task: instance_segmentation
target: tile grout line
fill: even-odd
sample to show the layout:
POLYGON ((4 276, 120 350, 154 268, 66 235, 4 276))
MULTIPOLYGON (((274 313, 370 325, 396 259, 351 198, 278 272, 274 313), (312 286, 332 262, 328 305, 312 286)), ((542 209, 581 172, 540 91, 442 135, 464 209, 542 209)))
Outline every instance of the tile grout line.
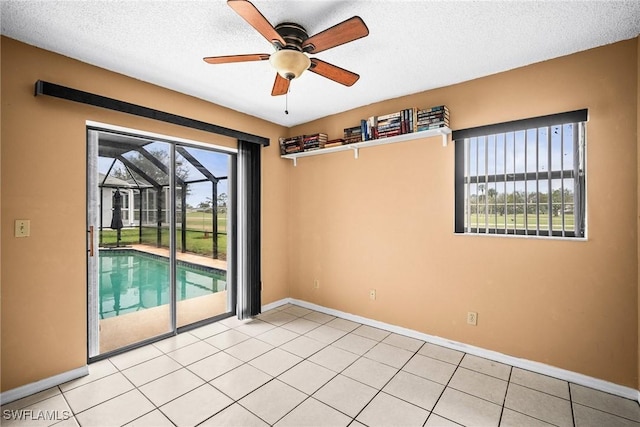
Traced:
MULTIPOLYGON (((362 325, 361 323, 353 329, 349 331, 345 331, 341 329, 335 328, 327 324, 333 320, 338 319, 334 315, 332 319, 320 324, 319 326, 299 335, 298 337, 305 336, 309 339, 315 339, 307 336, 306 335, 310 332, 317 329, 322 326, 326 326, 346 333, 337 338, 332 341, 328 342, 328 343, 316 340, 325 345, 320 349, 304 358, 299 362, 289 368, 278 375, 279 376, 287 372, 300 364, 304 361, 307 361, 311 363, 315 363, 309 360, 309 358, 325 349, 330 346, 331 346, 341 339, 348 335, 352 333, 362 325)), ((356 359, 339 372, 331 371, 336 374, 332 376, 332 377, 311 394, 308 394, 305 399, 286 413, 276 421, 276 423, 280 421, 290 413, 303 404, 303 403, 312 398, 316 401, 318 399, 313 398, 313 394, 319 390, 347 369, 355 363, 359 359, 364 356, 339 347, 335 347, 335 348, 346 351, 359 357, 356 359)), ((346 414, 330 405, 319 400, 319 402, 338 412, 343 414, 352 420, 349 425, 355 421, 355 417, 351 417, 350 415, 346 414)), ((377 342, 374 346, 383 341, 373 340, 375 339, 368 338, 377 342)), ((306 316, 310 313, 298 318, 305 318, 307 321, 306 316)), ((293 388, 306 394, 306 393, 293 387, 293 388)), ((317 366, 322 366, 321 364, 317 366)), ((327 369, 329 368, 323 367, 327 369)))
MULTIPOLYGON (((449 386, 449 385, 451 381, 461 364, 464 358, 467 354, 468 353, 463 353, 462 357, 460 359, 456 365, 455 364, 456 368, 455 368, 446 384, 444 386, 442 391, 436 400, 432 409, 430 412, 429 416, 425 422, 425 424, 434 412, 435 409, 438 403, 449 386)), ((434 414, 436 415, 458 424, 458 423, 443 416, 439 414, 434 414)))
POLYGON ((77 412, 76 413, 68 402, 67 397, 62 393, 64 398, 68 405, 74 415, 74 417, 85 412, 102 404, 108 402, 129 392, 138 389, 122 372, 118 371, 105 376, 75 388, 68 390, 69 391, 76 390, 82 387, 96 382, 103 379, 120 374, 124 377, 126 381, 130 383, 133 387, 133 389, 130 389, 116 395, 112 396, 105 400, 101 401, 82 410, 77 412))
MULTIPOLYGON (((571 410, 572 423, 573 427, 575 427, 575 420, 573 410, 573 405, 571 401, 571 397, 569 383, 567 382, 569 389, 570 398, 568 399, 540 390, 517 383, 510 380, 509 381, 508 385, 513 385, 524 388, 533 392, 540 393, 552 398, 560 399, 569 403, 571 410)), ((536 416, 522 412, 518 410, 512 408, 506 407, 506 395, 505 397, 504 408, 508 409, 511 411, 542 422, 548 424, 552 424, 551 422, 542 419, 536 416)), ((508 395, 509 388, 508 386, 507 390, 508 395)), ((597 410, 601 412, 606 412, 604 411, 597 410)), ((513 369, 517 367, 512 367, 513 369)))
MULTIPOLYGON (((228 397, 232 400, 235 400, 216 388, 203 378, 198 375, 194 372, 188 369, 188 367, 183 365, 176 361, 170 356, 162 350, 152 344, 151 345, 155 348, 160 351, 162 354, 136 364, 124 369, 129 369, 133 367, 138 366, 149 361, 159 358, 164 355, 168 357, 173 360, 180 365, 180 368, 165 374, 152 380, 140 385, 140 387, 153 382, 162 378, 166 377, 171 374, 179 371, 183 369, 194 375, 201 380, 205 382, 204 383, 188 391, 173 398, 159 406, 150 400, 139 387, 132 383, 126 375, 116 365, 116 368, 134 387, 139 393, 153 405, 154 409, 128 422, 129 423, 146 415, 157 410, 175 426, 176 424, 162 411, 161 407, 180 398, 194 390, 195 390, 207 384, 211 385, 213 387, 224 395, 228 397)), ((198 341, 204 342, 209 345, 218 350, 217 354, 225 351, 208 343, 203 339, 192 334, 198 341)), ((173 351, 183 348, 196 343, 197 341, 190 344, 185 345, 172 350, 173 351)), ((221 331, 217 334, 213 334, 212 336, 217 335, 227 331, 221 331)), ((174 337, 170 337, 166 339, 171 339, 174 337)), ((227 408, 225 406, 221 411, 227 408)), ((113 364, 110 359, 106 359, 108 360, 113 364)))
MULTIPOLYGON (((261 385, 255 389, 248 392, 248 393, 236 400, 230 396, 226 395, 223 391, 219 390, 212 384, 210 384, 215 378, 208 382, 211 386, 222 393, 230 398, 234 402, 202 421, 204 422, 218 414, 234 404, 238 404, 238 405, 252 414, 262 421, 269 425, 272 425, 239 402, 240 400, 263 387, 267 384, 277 379, 277 377, 292 369, 297 366, 310 357, 319 352, 330 345, 337 340, 337 339, 328 344, 324 343, 321 344, 326 344, 322 348, 315 352, 305 358, 301 358, 301 360, 287 369, 276 376, 274 376, 268 381, 261 385)), ((286 330, 297 334, 298 336, 278 346, 273 346, 273 348, 262 354, 248 361, 243 361, 243 364, 247 364, 252 367, 261 371, 270 376, 272 375, 248 363, 255 359, 285 344, 298 338, 306 335, 306 333, 310 332, 326 324, 328 322, 320 323, 306 319, 304 319, 316 323, 318 323, 317 327, 311 329, 303 334, 284 328, 282 328, 286 330)), ((296 405, 290 410, 277 420, 274 424, 278 422, 287 415, 298 407, 307 400, 313 396, 308 394, 305 399, 297 405, 296 405)), ((294 321, 298 319, 302 319, 310 313, 306 313, 305 315, 299 316, 295 315, 297 318, 283 324, 289 323, 294 321)), ((285 384, 295 390, 299 391, 304 394, 306 393, 298 389, 283 382, 285 384)), ((265 342, 258 338, 258 335, 249 338, 254 338, 262 342, 265 342)), ((276 326, 270 330, 272 330, 282 326, 275 325, 271 323, 270 324, 276 326)), ((243 365, 239 365, 239 366, 227 372, 230 372, 238 368, 243 365)), ((286 352, 298 357, 301 357, 291 352, 286 352)), ((268 321, 260 320, 266 323, 270 323, 268 321)), ((279 310, 280 313, 287 309, 282 309, 284 310, 279 310)), ((287 314, 294 315, 291 313, 287 312, 287 314)), ((339 374, 338 372, 332 379, 339 374)), ((287 350, 281 349, 283 351, 287 350)), ((225 350, 220 350, 223 352, 225 350)), ((306 338, 313 339, 308 337, 306 338)), ((221 376, 225 374, 219 375, 221 376)), ((281 380, 278 381, 282 382, 281 380)))
MULTIPOLYGON (((309 360, 309 358, 325 349, 341 339, 346 336, 352 333, 361 326, 363 326, 362 324, 358 324, 353 330, 347 331, 330 326, 327 324, 333 320, 338 319, 334 315, 334 318, 326 322, 320 324, 315 328, 309 330, 302 334, 297 334, 299 336, 289 341, 292 341, 300 337, 305 336, 310 339, 317 341, 324 345, 323 347, 313 353, 302 359, 297 363, 284 371, 277 376, 272 378, 272 380, 285 373, 302 363, 304 361, 308 361, 315 364, 315 363, 309 360), (306 336, 309 332, 317 329, 322 326, 326 326, 334 329, 339 330, 346 333, 328 343, 316 340, 313 338, 306 336)), ((365 355, 360 355, 339 347, 334 347, 336 348, 354 354, 359 357, 356 359, 339 372, 334 371, 328 368, 323 367, 335 373, 331 378, 311 394, 307 395, 305 399, 297 405, 296 405, 290 410, 277 420, 276 423, 281 420, 301 405, 306 401, 313 397, 313 393, 317 392, 321 388, 323 387, 343 372, 350 366, 352 365, 358 360, 365 355)), ((355 417, 351 417, 351 416, 328 404, 321 401, 318 401, 321 403, 338 412, 343 414, 352 420, 350 424, 351 424, 355 421, 355 417)), ((287 383, 282 382, 292 388, 306 394, 305 392, 287 384, 287 383)), ((247 395, 252 393, 267 384, 268 382, 250 392, 247 395)), ((311 313, 308 313, 302 316, 298 316, 298 319, 304 318, 311 313)), ((374 346, 382 342, 382 340, 378 341, 370 338, 367 338, 377 342, 374 346)), ((289 353, 294 355, 300 357, 293 353, 289 353)), ((244 408, 252 412, 248 408, 244 408)), ((254 338, 259 339, 257 336, 254 338)), ((315 397, 314 400, 318 400, 315 397)), ((291 313, 286 312, 290 315, 291 313)), ((290 321, 293 322, 295 319, 290 321)), ((274 347, 279 348, 280 346, 274 347)), ((243 406, 238 402, 239 405, 243 406)), ((311 321, 313 320, 305 319, 311 321)), ((314 321, 313 321, 315 323, 319 323, 314 321)), ((321 364, 317 366, 322 366, 321 364)), ((285 328, 283 329, 290 330, 285 328)), ((283 351, 287 350, 282 349, 283 351)), ((348 378, 352 379, 349 376, 348 378)), ((297 332, 291 331, 295 333, 297 332)), ((354 380, 358 382, 360 381, 354 380)), ((366 385, 370 387, 372 386, 366 385)), ((369 401, 367 405, 370 403, 369 401)), ((263 418, 257 417, 261 419, 263 418)), ((386 335, 389 336, 390 334, 386 335)), ((286 322, 289 323, 291 322, 286 322)), ((353 322, 356 323, 358 322, 353 322)), ((368 337, 363 337, 366 338, 368 337)), ((258 369, 260 368, 255 368, 258 369)), ((253 414, 256 415, 258 414, 253 414)))
POLYGON ((506 407, 506 398, 511 384, 536 392, 547 395, 547 396, 568 401, 568 400, 552 394, 516 383, 511 381, 512 372, 515 367, 511 365, 507 365, 510 369, 509 380, 503 380, 500 378, 462 366, 458 367, 469 370, 476 373, 507 382, 507 387, 502 405, 497 404, 494 402, 459 389, 452 387, 450 388, 467 395, 501 407, 501 410, 500 421, 505 408, 530 418, 540 421, 544 423, 551 424, 550 422, 541 419, 535 416, 510 408, 506 407))
MULTIPOLYGON (((220 377, 239 368, 244 365, 254 366, 249 364, 249 361, 253 360, 262 355, 257 356, 252 359, 245 361, 241 360, 225 351, 227 349, 233 347, 249 340, 256 337, 245 334, 248 338, 235 344, 225 348, 226 349, 221 349, 205 341, 214 336, 233 330, 235 331, 237 327, 243 325, 241 324, 234 327, 230 327, 226 325, 229 329, 217 333, 210 336, 205 339, 203 339, 194 335, 199 341, 205 342, 205 344, 210 345, 214 348, 218 350, 218 352, 211 355, 205 357, 186 366, 181 366, 181 368, 177 370, 155 379, 158 379, 168 375, 181 369, 185 369, 190 373, 194 375, 204 382, 204 383, 182 394, 171 399, 163 404, 162 406, 166 405, 205 385, 208 385, 212 387, 217 391, 231 400, 231 403, 200 422, 197 424, 199 425, 235 404, 237 404, 251 413, 266 423, 266 421, 261 418, 256 414, 255 414, 247 408, 242 405, 239 401, 243 398, 275 379, 273 376, 271 379, 254 390, 251 391, 237 399, 230 396, 223 391, 214 386, 211 382, 220 377), (209 357, 221 353, 223 353, 233 358, 241 361, 243 363, 226 372, 219 375, 208 381, 204 378, 187 368, 190 365, 196 363, 209 357)), ((158 406, 151 402, 157 410, 165 416, 175 427, 175 423, 162 411, 160 406, 158 406)), ((183 348, 195 343, 192 343, 179 348, 183 348)), ((271 346, 274 347, 266 352, 268 352, 276 348, 275 346, 271 346)), ((153 382, 153 380, 145 384, 153 382)), ((270 374, 266 373, 267 375, 271 376, 270 374)), ((163 352, 165 355, 167 354, 163 352)), ((142 391, 140 391, 143 395, 142 391)), ((236 332, 241 333, 237 331, 236 332)))
MULTIPOLYGON (((274 424, 280 421, 290 413, 300 406, 305 402, 311 398, 313 398, 313 393, 317 392, 321 388, 337 377, 343 371, 352 365, 356 361, 354 361, 342 370, 342 371, 338 372, 332 370, 321 365, 318 365, 330 370, 336 374, 311 394, 308 394, 305 399, 304 399, 298 404, 288 411, 277 420, 274 424)), ((308 362, 316 364, 308 359, 314 355, 320 352, 333 344, 351 332, 347 332, 346 334, 328 343, 316 340, 325 346, 315 352, 304 358, 303 358, 297 363, 284 371, 277 376, 272 379, 277 379, 281 375, 289 371, 300 364, 305 361, 310 361, 308 362)), ((319 324, 319 326, 315 328, 311 329, 303 334, 297 334, 299 336, 289 341, 292 341, 300 337, 305 336, 310 332, 317 329, 322 326, 332 327, 327 325, 330 321, 336 319, 336 316, 335 318, 323 323, 319 324)), ((356 419, 351 417, 347 414, 345 414, 337 409, 321 401, 319 402, 339 412, 352 419, 352 422, 356 419)), ((305 392, 294 387, 280 380, 280 381, 296 390, 302 392, 300 393, 306 394, 305 392)), ((310 313, 305 314, 305 315, 298 317, 299 319, 304 317, 310 313)), ((256 389, 255 391, 262 387, 267 384, 266 383, 256 389)), ((306 338, 314 340, 314 338, 306 337, 306 338)), ((289 353, 299 357, 301 357, 297 355, 289 352, 289 353)), ((282 349, 283 352, 287 350, 282 349)), ((314 398, 315 401, 319 399, 314 398)), ((347 350, 342 349, 346 352, 347 350)), ((286 330, 290 330, 285 328, 284 328, 286 330)), ((312 320, 306 319, 310 321, 312 320)), ((356 327, 354 330, 358 328, 356 327)), ((253 392, 247 394, 254 393, 253 392)), ((248 410, 248 408, 244 408, 248 410)), ((279 348, 280 346, 276 347, 279 348)), ((261 419, 263 418, 258 417, 261 419)), ((338 328, 333 328, 336 329, 338 328)), ((296 331, 291 331, 294 332, 296 331)))
MULTIPOLYGON (((356 419, 368 406, 379 394, 383 392, 384 387, 386 387, 398 374, 413 358, 426 343, 427 342, 423 342, 417 350, 413 352, 413 355, 407 359, 407 361, 403 363, 403 364, 392 376, 384 385, 382 385, 370 400, 364 406, 356 415, 352 420, 356 421, 356 419)), ((425 408, 421 408, 421 407, 410 402, 408 402, 395 396, 391 395, 392 396, 409 404, 418 408, 423 409, 425 408)), ((429 410, 429 413, 423 424, 423 425, 426 423, 432 412, 433 411, 429 410)), ((379 362, 377 363, 381 363, 385 364, 383 362, 379 362)), ((382 341, 378 342, 382 344, 382 341)), ((363 354, 361 357, 365 357, 363 354)), ((395 348, 399 348, 401 347, 397 347, 395 348)), ((360 421, 357 422, 361 423, 360 421)), ((388 334, 387 337, 389 336, 388 334)), ((391 365, 386 365, 389 366, 391 365)), ((434 406, 435 408, 435 403, 434 406)))
MULTIPOLYGON (((57 387, 60 392, 61 395, 70 411, 72 415, 72 417, 77 424, 80 425, 80 424, 77 419, 76 415, 71 407, 71 406, 64 393, 60 387, 60 385, 55 386, 57 387)), ((52 425, 58 424, 60 421, 52 425)))
POLYGON ((505 393, 501 407, 500 416, 499 415, 498 425, 502 424, 502 420, 504 413, 506 402, 506 398, 509 391, 509 386, 511 383, 511 379, 513 372, 513 366, 510 366, 509 371, 509 376, 507 382, 507 386, 505 390, 505 393))
POLYGON ((575 418, 575 414, 573 400, 571 388, 571 383, 568 382, 567 385, 569 393, 569 403, 571 411, 572 421, 572 423, 573 427, 576 427, 575 418))
MULTIPOLYGON (((345 332, 345 334, 327 343, 315 340, 325 345, 322 348, 304 358, 296 364, 278 375, 279 376, 292 369, 304 361, 315 364, 336 373, 328 380, 312 393, 307 395, 305 399, 286 413, 273 424, 276 424, 290 413, 307 401, 312 398, 322 404, 346 416, 351 419, 350 425, 355 421, 355 417, 351 417, 350 415, 346 414, 334 407, 313 397, 314 392, 315 393, 339 375, 350 366, 363 356, 360 356, 341 371, 337 372, 309 360, 309 358, 325 349, 362 326, 361 324, 352 330, 350 331, 346 331, 327 325, 330 322, 338 318, 332 315, 333 319, 332 319, 320 324, 317 328, 312 329, 298 336, 305 336, 310 332, 317 329, 322 326, 325 326, 345 332)), ((292 386, 291 387, 305 394, 305 392, 292 386)), ((344 349, 340 349, 349 353, 356 354, 344 349)), ((304 318, 311 313, 309 313, 299 318, 304 318)), ((315 339, 307 336, 306 338, 314 340, 315 339)))
MULTIPOLYGON (((582 386, 574 383, 568 382, 570 398, 571 410, 573 415, 573 408, 574 404, 581 406, 600 412, 616 417, 626 420, 632 421, 640 426, 640 421, 630 418, 626 416, 611 412, 608 410, 600 409, 585 403, 575 402, 573 400, 573 395, 571 392, 571 384, 589 389, 589 387, 582 386)), ((612 396, 616 398, 620 398, 620 396, 598 390, 595 391, 612 396)), ((632 399, 621 398, 626 400, 630 400, 632 399)), ((640 402, 636 402, 632 400, 635 403, 640 404, 640 402)))

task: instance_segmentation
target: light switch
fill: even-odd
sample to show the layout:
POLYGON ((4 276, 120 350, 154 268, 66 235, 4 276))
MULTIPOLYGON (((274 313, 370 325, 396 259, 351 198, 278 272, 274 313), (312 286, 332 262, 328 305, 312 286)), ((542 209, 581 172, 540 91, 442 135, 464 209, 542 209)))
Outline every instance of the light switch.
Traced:
POLYGON ((30 220, 16 220, 15 223, 15 237, 29 237, 30 235, 30 220))

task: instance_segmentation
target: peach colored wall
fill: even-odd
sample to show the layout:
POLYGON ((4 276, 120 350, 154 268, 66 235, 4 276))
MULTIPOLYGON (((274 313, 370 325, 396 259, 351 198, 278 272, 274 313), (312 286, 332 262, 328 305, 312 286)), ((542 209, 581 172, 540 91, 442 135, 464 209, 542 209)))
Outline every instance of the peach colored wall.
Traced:
POLYGON ((424 139, 361 150, 358 161, 348 152, 300 159, 297 167, 291 167, 290 296, 336 309, 511 355, 548 364, 627 386, 638 386, 638 327, 637 138, 638 41, 634 39, 463 83, 374 104, 289 129, 290 135, 325 131, 331 139, 341 136, 343 128, 359 124, 360 118, 392 112, 411 106, 424 107, 445 104, 450 108, 452 128, 459 129, 579 109, 588 108, 588 241, 573 241, 454 235, 454 144, 443 149, 440 138, 424 139), (466 325, 466 311, 478 311, 478 327, 466 325), (377 289, 377 301, 369 300, 368 289, 377 289), (321 282, 318 290, 313 289, 314 278, 321 282))
POLYGON ((591 375, 623 385, 638 387, 638 316, 637 149, 638 109, 638 42, 632 40, 465 83, 368 106, 288 130, 289 135, 324 130, 333 138, 362 118, 411 106, 449 105, 454 129, 588 107, 589 242, 570 242, 463 236, 453 236, 453 145, 443 149, 438 138, 362 150, 358 161, 348 153, 301 159, 296 169, 278 157, 275 141, 285 129, 242 114, 2 38, 1 171, 2 392, 83 365, 86 358, 85 302, 85 119, 224 145, 235 145, 230 139, 46 97, 33 98, 33 83, 39 78, 272 138, 273 145, 263 150, 263 303, 290 296, 432 334, 591 375), (13 221, 19 217, 32 219, 32 238, 13 238, 13 221), (479 312, 478 327, 466 326, 464 314, 471 309, 479 312), (378 290, 378 300, 368 301, 370 287, 378 290), (48 183, 65 183, 54 193, 48 183), (312 290, 313 279, 320 279, 320 290, 312 290))
POLYGON ((263 187, 263 304, 287 297, 287 241, 279 236, 286 235, 288 225, 283 210, 288 204, 288 194, 283 190, 289 170, 279 156, 276 139, 286 130, 281 127, 243 114, 82 63, 2 37, 1 41, 2 79, 1 179, 2 233, 1 276, 2 392, 79 367, 86 363, 86 232, 86 148, 85 121, 90 120, 220 145, 235 147, 235 140, 163 123, 44 96, 33 97, 34 83, 40 79, 271 138, 273 144, 263 150, 263 187), (31 238, 13 238, 14 219, 31 219, 31 238))

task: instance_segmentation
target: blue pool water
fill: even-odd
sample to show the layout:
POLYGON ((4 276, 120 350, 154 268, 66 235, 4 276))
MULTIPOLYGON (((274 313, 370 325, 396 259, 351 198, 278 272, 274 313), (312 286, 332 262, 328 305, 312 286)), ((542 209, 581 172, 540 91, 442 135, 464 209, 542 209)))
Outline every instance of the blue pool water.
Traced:
MULTIPOLYGON (((168 304, 170 300, 169 285, 169 262, 167 258, 130 249, 123 250, 100 250, 99 255, 99 300, 100 318, 106 318, 121 315, 136 311, 168 304)), ((176 289, 178 301, 207 295, 226 290, 226 271, 178 261, 176 269, 176 289)))

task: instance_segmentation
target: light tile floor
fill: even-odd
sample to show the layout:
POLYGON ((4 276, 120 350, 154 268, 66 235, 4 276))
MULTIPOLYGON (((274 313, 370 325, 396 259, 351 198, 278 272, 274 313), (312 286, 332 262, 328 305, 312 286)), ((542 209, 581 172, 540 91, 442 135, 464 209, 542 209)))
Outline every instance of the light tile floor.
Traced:
POLYGON ((262 314, 256 319, 244 322, 231 318, 89 365, 90 375, 2 406, 3 426, 173 426, 436 426, 640 426, 640 407, 637 402, 403 336, 288 304, 262 314))

